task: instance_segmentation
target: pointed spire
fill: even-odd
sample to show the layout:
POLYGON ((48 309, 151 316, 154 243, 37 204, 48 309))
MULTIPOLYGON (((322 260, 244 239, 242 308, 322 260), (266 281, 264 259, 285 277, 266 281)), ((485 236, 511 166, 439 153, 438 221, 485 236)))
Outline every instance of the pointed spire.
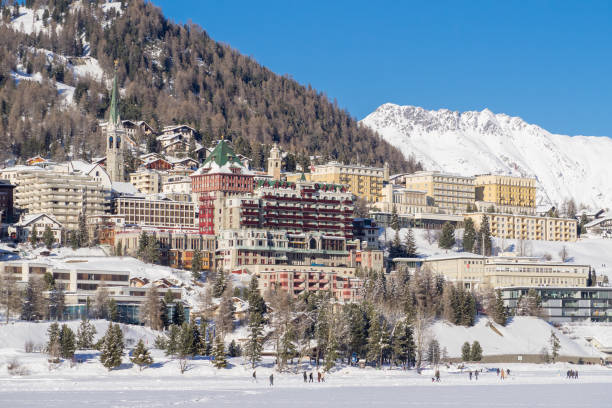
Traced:
POLYGON ((112 125, 118 125, 120 120, 119 115, 118 104, 119 96, 118 92, 117 71, 117 65, 118 61, 115 59, 115 73, 113 81, 113 85, 112 89, 110 106, 109 121, 112 125))

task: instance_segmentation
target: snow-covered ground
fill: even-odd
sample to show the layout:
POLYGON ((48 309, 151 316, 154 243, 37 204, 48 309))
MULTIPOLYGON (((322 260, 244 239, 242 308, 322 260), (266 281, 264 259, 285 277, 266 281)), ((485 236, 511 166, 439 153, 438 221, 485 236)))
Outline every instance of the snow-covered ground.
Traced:
POLYGON ((258 382, 252 381, 252 369, 242 365, 242 358, 230 359, 232 368, 216 370, 208 359, 193 360, 184 375, 179 373, 178 364, 158 351, 153 352, 154 366, 140 371, 124 357, 124 363, 119 369, 109 372, 100 365, 97 352, 79 353, 78 358, 85 361, 72 367, 67 362, 50 372, 45 356, 35 353, 20 356, 21 363, 32 371, 28 376, 14 377, 7 375, 4 360, 0 365, 0 407, 166 407, 170 406, 277 407, 295 406, 300 407, 369 407, 374 406, 403 407, 409 406, 430 407, 597 407, 609 407, 609 385, 612 380, 612 370, 599 366, 509 364, 499 367, 510 370, 510 376, 503 381, 491 370, 499 366, 479 364, 471 365, 462 370, 455 366, 440 366, 441 382, 431 383, 432 369, 426 369, 419 375, 415 370, 385 369, 342 367, 326 374, 324 383, 316 383, 316 366, 298 366, 296 372, 278 374, 273 370, 271 358, 264 361, 264 366, 256 368, 258 382), (303 383, 302 370, 315 372, 315 383, 303 383), (466 370, 482 370, 478 380, 470 381, 466 370), (566 379, 565 373, 570 369, 579 370, 579 379, 566 379), (269 386, 269 376, 274 373, 274 386, 269 386))

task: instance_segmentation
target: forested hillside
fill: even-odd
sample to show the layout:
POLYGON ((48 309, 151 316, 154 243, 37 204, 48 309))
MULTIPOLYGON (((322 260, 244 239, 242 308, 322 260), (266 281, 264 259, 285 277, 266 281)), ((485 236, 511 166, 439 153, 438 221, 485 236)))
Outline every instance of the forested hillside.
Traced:
POLYGON ((277 75, 250 58, 210 38, 203 29, 195 25, 178 25, 166 19, 158 8, 141 0, 109 4, 96 1, 28 0, 25 7, 16 7, 0 0, 2 19, 0 32, 0 156, 21 158, 37 154, 49 154, 57 160, 70 156, 87 158, 102 153, 98 122, 104 117, 108 104, 108 84, 116 59, 119 81, 124 91, 120 108, 122 119, 143 119, 155 127, 176 123, 186 123, 199 130, 205 143, 224 135, 247 151, 255 145, 277 142, 285 149, 297 155, 316 155, 345 162, 381 165, 386 159, 394 171, 416 170, 418 163, 405 159, 400 151, 387 143, 371 130, 359 125, 350 114, 331 103, 327 96, 286 76, 277 75))

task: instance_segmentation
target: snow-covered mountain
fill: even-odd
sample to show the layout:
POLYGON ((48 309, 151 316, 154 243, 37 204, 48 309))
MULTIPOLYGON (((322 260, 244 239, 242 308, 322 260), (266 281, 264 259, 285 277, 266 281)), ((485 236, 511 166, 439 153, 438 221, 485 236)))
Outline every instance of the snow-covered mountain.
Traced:
POLYGON ((401 106, 388 103, 381 106, 360 122, 379 132, 384 139, 401 150, 405 156, 414 155, 429 170, 440 170, 467 175, 494 173, 536 176, 538 181, 538 203, 544 205, 559 203, 570 197, 594 209, 612 207, 612 139, 605 137, 555 135, 536 125, 529 124, 517 117, 493 113, 487 109, 480 111, 457 112, 444 109, 434 111, 412 106, 401 106))

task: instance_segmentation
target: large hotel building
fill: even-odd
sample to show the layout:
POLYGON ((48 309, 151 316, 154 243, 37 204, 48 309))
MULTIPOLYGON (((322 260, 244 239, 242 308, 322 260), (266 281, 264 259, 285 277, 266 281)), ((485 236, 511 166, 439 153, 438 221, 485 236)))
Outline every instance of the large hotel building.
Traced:
POLYGON ((475 193, 474 178, 434 171, 421 171, 411 174, 407 174, 403 176, 405 183, 405 187, 410 190, 425 191, 428 196, 432 197, 436 206, 444 213, 462 213, 475 205, 475 193))

